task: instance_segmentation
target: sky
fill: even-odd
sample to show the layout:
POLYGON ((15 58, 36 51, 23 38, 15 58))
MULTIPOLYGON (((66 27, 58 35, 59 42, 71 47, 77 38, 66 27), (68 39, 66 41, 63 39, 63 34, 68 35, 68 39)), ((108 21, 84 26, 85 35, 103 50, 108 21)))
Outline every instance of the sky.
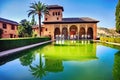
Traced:
MULTIPOLYGON (((114 28, 115 26, 115 14, 116 6, 118 2, 118 0, 40 0, 42 2, 46 4, 47 5, 60 5, 64 7, 63 17, 65 18, 84 17, 88 17, 101 21, 98 24, 99 27, 114 28)), ((31 4, 32 3, 39 1, 39 0, 0 0, 0 17, 8 19, 15 21, 19 22, 18 23, 23 19, 31 20, 31 17, 28 17, 28 12, 26 12, 30 9, 29 7, 31 4)), ((38 19, 36 15, 36 17, 36 22, 38 19)))

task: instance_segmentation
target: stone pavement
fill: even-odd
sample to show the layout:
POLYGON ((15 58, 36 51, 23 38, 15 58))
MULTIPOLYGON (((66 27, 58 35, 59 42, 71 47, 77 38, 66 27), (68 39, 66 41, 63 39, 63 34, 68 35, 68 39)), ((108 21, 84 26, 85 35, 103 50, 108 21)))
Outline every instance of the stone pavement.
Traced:
POLYGON ((40 45, 48 43, 54 41, 52 40, 48 41, 47 41, 34 44, 30 45, 29 45, 22 47, 17 48, 4 51, 0 52, 0 57, 7 56, 15 53, 16 52, 22 51, 28 49, 39 46, 40 45))

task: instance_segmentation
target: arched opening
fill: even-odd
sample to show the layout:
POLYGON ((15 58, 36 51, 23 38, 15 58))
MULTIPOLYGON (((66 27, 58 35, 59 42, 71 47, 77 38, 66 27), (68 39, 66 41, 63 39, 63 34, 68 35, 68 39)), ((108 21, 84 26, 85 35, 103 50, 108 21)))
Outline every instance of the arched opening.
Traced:
POLYGON ((59 28, 55 28, 54 33, 54 38, 56 38, 56 35, 60 35, 60 29, 59 28))
POLYGON ((68 31, 66 27, 65 27, 63 28, 62 29, 62 35, 64 35, 64 39, 67 39, 68 37, 68 31))
POLYGON ((84 38, 85 38, 85 28, 81 27, 80 30, 79 35, 81 39, 84 38))
POLYGON ((70 38, 72 39, 76 39, 77 33, 77 26, 73 25, 70 27, 70 38))
POLYGON ((90 26, 87 31, 87 38, 89 39, 93 39, 93 30, 90 26))

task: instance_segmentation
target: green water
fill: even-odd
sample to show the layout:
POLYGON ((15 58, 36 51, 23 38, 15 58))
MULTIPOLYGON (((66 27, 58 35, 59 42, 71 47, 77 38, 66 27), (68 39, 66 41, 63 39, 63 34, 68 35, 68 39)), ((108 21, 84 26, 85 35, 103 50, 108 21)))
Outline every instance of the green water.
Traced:
POLYGON ((107 45, 99 43, 82 42, 78 42, 68 41, 63 44, 60 44, 52 43, 42 46, 37 47, 35 48, 20 52, 5 59, 0 61, 0 80, 120 80, 120 51, 119 47, 111 45, 107 45))

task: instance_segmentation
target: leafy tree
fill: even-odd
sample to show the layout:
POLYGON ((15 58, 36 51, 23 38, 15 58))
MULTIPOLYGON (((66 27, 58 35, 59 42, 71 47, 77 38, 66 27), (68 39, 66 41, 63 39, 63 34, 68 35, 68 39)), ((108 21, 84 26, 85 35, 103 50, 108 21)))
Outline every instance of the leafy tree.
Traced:
POLYGON ((116 30, 119 34, 120 32, 120 0, 119 0, 117 5, 116 8, 116 14, 115 12, 116 18, 116 30))
POLYGON ((32 35, 32 26, 29 21, 26 20, 26 19, 22 19, 24 20, 21 20, 20 25, 18 27, 18 31, 19 37, 31 37, 32 35))
POLYGON ((27 66, 32 64, 33 60, 35 59, 34 50, 33 51, 29 50, 25 51, 22 53, 27 55, 25 55, 21 57, 20 56, 20 61, 23 66, 27 66))
POLYGON ((31 3, 30 10, 28 11, 29 13, 28 12, 28 17, 32 15, 38 15, 39 29, 40 33, 39 31, 40 34, 38 35, 41 36, 41 18, 42 14, 48 14, 48 10, 46 5, 43 3, 39 1, 37 3, 35 2, 36 3, 31 3))
POLYGON ((120 80, 120 51, 119 51, 113 56, 115 57, 114 61, 113 70, 113 76, 114 80, 120 80))
POLYGON ((3 33, 3 29, 0 28, 0 38, 1 38, 3 33))

